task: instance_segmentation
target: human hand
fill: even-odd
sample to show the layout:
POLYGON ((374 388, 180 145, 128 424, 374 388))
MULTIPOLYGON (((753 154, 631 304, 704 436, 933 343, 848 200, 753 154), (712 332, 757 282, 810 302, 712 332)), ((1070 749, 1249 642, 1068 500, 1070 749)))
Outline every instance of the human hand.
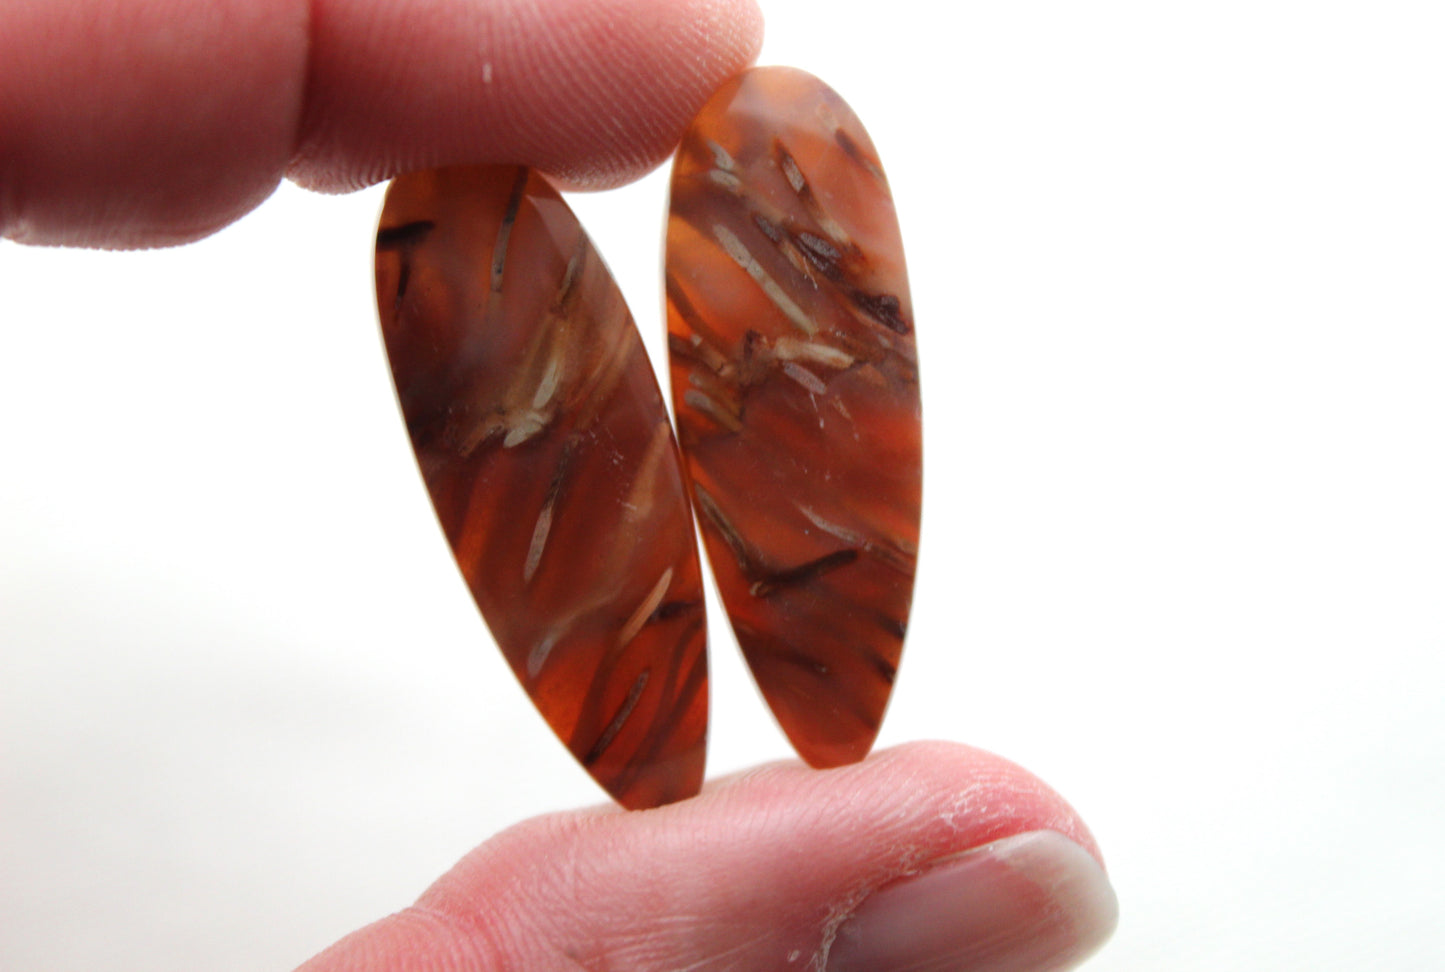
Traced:
POLYGON ((123 248, 184 243, 206 236, 240 217, 269 196, 284 175, 309 188, 336 193, 361 188, 411 168, 486 162, 533 165, 569 187, 604 188, 636 179, 664 159, 708 94, 757 55, 762 20, 750 0, 453 0, 244 0, 9 0, 0 19, 0 235, 22 242, 123 248))
POLYGON ((1071 968, 1108 938, 1116 918, 1115 900, 1085 825, 1056 794, 1020 768, 982 751, 947 743, 916 743, 875 754, 860 764, 829 771, 814 771, 796 763, 774 764, 710 785, 696 798, 654 810, 629 812, 610 807, 549 815, 524 822, 481 845, 426 891, 415 905, 350 935, 302 967, 301 972, 480 972, 569 969, 897 972, 931 970, 1038 972, 1071 968))
MULTIPOLYGON (((112 4, 16 0, 0 30, 0 234, 31 242, 134 246, 183 242, 206 235, 260 203, 284 172, 308 186, 340 192, 412 167, 464 161, 528 162, 581 186, 623 183, 662 159, 702 97, 755 54, 760 22, 749 6, 718 1, 498 4, 352 2, 300 2, 238 0, 195 4, 133 2, 117 13, 112 4)), ((308 964, 307 971, 609 967, 640 969, 904 968, 1039 969, 1067 967, 1108 936, 1114 902, 1084 825, 1060 799, 1023 771, 981 752, 931 743, 879 754, 860 766, 822 773, 781 765, 715 786, 686 804, 638 814, 603 809, 532 820, 484 844, 410 909, 359 932, 308 964)))

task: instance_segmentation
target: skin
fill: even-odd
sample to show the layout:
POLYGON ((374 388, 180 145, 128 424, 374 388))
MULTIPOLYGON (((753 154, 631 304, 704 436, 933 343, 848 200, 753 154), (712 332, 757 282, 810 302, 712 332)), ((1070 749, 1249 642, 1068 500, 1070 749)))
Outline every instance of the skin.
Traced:
POLYGON ((752 60, 761 42, 761 16, 749 0, 495 0, 486 4, 451 0, 140 0, 118 3, 95 0, 7 0, 0 26, 0 234, 21 242, 125 248, 185 243, 211 234, 260 204, 285 176, 320 191, 343 192, 381 181, 403 170, 472 162, 524 163, 543 169, 571 187, 606 188, 637 178, 666 158, 688 119, 717 85, 752 60))
MULTIPOLYGON (((259 205, 285 177, 324 192, 349 191, 409 169, 452 163, 497 162, 532 164, 574 187, 605 188, 635 179, 664 159, 707 94, 757 55, 762 19, 750 0, 313 0, 8 0, 0 26, 0 235, 25 243, 127 248, 177 244, 205 237, 259 205)), ((923 743, 877 754, 860 764, 822 773, 783 763, 710 785, 699 798, 657 810, 628 814, 613 807, 554 814, 525 823, 487 841, 429 889, 415 906, 359 931, 305 965, 305 972, 583 967, 652 969, 763 968, 790 952, 821 962, 835 928, 868 892, 937 859, 1028 830, 1055 829, 1098 856, 1088 829, 1060 797, 1028 773, 995 756, 951 743, 923 743)))
POLYGON ((414 906, 356 932, 302 967, 301 972, 393 972, 420 967, 432 972, 489 972, 506 969, 771 970, 789 953, 808 958, 788 968, 819 969, 835 930, 868 892, 945 857, 1007 836, 1041 829, 1061 832, 1097 855, 1097 847, 1080 819, 1057 794, 1021 768, 988 753, 949 743, 914 743, 875 754, 860 764, 820 773, 795 762, 770 765, 710 785, 695 799, 650 811, 628 812, 614 807, 549 815, 523 823, 482 844, 426 891, 414 906))

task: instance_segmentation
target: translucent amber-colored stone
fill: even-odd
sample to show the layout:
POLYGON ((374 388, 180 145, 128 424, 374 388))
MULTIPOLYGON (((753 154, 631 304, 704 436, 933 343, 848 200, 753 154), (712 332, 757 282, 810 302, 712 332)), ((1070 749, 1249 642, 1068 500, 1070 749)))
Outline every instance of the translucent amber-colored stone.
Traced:
POLYGON ((617 286, 569 208, 541 176, 510 166, 435 170, 397 178, 388 191, 377 239, 376 278, 383 333, 407 427, 438 517, 475 600, 514 672, 552 728, 602 786, 627 808, 649 807, 694 795, 703 777, 707 711, 706 628, 697 551, 675 441, 645 351, 617 286))
POLYGON ((899 234, 889 187, 871 141, 848 106, 822 82, 799 70, 763 67, 746 73, 716 93, 686 132, 674 165, 667 239, 667 303, 673 403, 706 548, 739 643, 766 699, 800 755, 817 767, 860 760, 876 737, 898 664, 911 600, 919 526, 921 482, 920 399, 912 313, 899 234))

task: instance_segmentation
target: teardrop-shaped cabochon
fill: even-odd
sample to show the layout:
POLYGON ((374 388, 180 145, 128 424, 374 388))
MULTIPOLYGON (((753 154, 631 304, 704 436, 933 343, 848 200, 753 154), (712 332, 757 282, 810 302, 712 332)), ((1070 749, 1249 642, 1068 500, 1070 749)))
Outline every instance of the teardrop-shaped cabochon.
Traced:
POLYGON ((820 80, 792 68, 757 68, 723 86, 696 117, 684 137, 673 168, 665 261, 672 398, 705 545, 735 633, 762 692, 798 752, 813 766, 834 766, 863 758, 877 734, 897 671, 912 598, 921 504, 921 409, 912 311, 898 226, 889 187, 871 140, 850 108, 820 80))
POLYGON ((542 176, 517 167, 467 167, 425 171, 396 178, 387 193, 377 239, 376 280, 383 334, 406 425, 438 518, 476 603, 513 671, 551 727, 599 783, 626 808, 650 807, 695 795, 703 779, 707 717, 706 621, 691 514, 673 435, 654 375, 622 295, 573 213, 542 176))

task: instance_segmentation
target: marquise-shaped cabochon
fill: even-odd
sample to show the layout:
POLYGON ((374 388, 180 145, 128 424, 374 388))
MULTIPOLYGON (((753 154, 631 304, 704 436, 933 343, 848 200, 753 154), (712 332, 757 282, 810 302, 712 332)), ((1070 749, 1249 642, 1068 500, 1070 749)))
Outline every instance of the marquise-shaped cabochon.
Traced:
POLYGON ((921 418, 913 319, 900 238, 890 191, 873 145, 855 115, 836 93, 811 75, 788 68, 758 68, 732 81, 714 95, 686 132, 673 167, 666 253, 666 292, 674 410, 706 548, 735 633, 763 694, 800 755, 817 767, 861 760, 877 735, 900 657, 913 588, 921 499, 921 418))
POLYGON ((673 436, 653 372, 620 291, 572 212, 543 177, 512 166, 439 169, 398 177, 387 192, 377 240, 376 279, 383 334, 407 428, 441 525, 471 592, 506 659, 548 723, 601 785, 626 808, 654 806, 696 794, 703 778, 707 713, 706 623, 692 519, 673 436))

